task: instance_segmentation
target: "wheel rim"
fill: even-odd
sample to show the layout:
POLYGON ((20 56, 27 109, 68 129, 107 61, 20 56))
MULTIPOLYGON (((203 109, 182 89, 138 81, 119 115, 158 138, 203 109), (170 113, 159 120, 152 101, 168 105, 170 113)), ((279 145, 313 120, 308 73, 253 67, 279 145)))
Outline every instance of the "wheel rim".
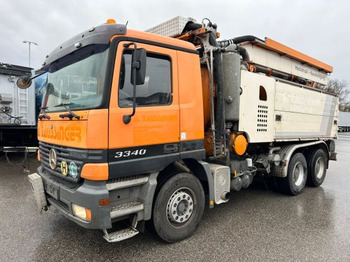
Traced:
POLYGON ((302 164, 302 163, 299 162, 294 166, 293 171, 293 181, 296 187, 297 185, 297 187, 301 186, 304 180, 305 174, 304 168, 302 164))
POLYGON ((315 165, 315 174, 318 179, 321 179, 323 177, 325 168, 325 163, 322 157, 320 157, 316 160, 315 165))
POLYGON ((189 189, 184 187, 177 190, 172 194, 168 201, 167 206, 167 217, 169 222, 177 225, 182 224, 189 220, 189 219, 193 213, 193 202, 194 204, 193 198, 193 194, 192 190, 189 189))

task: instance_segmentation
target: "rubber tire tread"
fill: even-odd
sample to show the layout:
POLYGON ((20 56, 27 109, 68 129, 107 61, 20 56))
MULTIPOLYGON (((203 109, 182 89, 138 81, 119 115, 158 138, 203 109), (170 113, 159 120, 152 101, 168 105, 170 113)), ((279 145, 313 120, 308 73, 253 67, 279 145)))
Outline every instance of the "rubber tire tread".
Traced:
POLYGON ((159 237, 166 242, 173 243, 190 237, 195 231, 203 215, 205 202, 204 191, 200 182, 196 177, 188 173, 183 172, 175 175, 165 182, 157 195, 153 211, 153 222, 154 228, 159 237), (194 194, 193 198, 194 202, 194 210, 189 220, 181 226, 175 227, 167 220, 166 208, 168 201, 174 192, 183 187, 186 187, 192 190, 194 194))
POLYGON ((310 186, 315 187, 319 187, 324 181, 326 175, 326 171, 327 169, 325 165, 324 172, 324 173, 321 179, 318 179, 315 174, 315 163, 318 157, 322 156, 325 164, 326 166, 327 160, 327 156, 323 149, 316 149, 318 150, 314 150, 310 155, 308 163, 308 171, 307 184, 310 186))
POLYGON ((287 176, 283 178, 279 178, 276 180, 278 184, 280 191, 285 194, 293 196, 299 195, 302 191, 306 184, 307 176, 307 163, 305 157, 302 153, 295 153, 291 158, 289 162, 287 173, 287 176), (303 182, 301 186, 297 187, 294 185, 292 173, 294 166, 299 162, 301 162, 304 168, 305 177, 303 182))

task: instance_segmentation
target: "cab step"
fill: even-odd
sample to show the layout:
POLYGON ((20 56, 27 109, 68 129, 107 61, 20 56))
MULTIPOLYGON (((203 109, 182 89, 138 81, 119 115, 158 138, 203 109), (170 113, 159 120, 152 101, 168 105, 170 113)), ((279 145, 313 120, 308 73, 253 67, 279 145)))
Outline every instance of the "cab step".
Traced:
POLYGON ((127 215, 134 214, 140 211, 144 210, 144 204, 140 202, 134 201, 130 202, 128 202, 120 205, 114 206, 113 205, 110 209, 111 218, 113 219, 114 218, 121 217, 127 215))
POLYGON ((130 218, 131 220, 131 224, 129 228, 123 229, 110 233, 105 229, 103 229, 104 235, 103 237, 109 242, 117 242, 125 240, 133 237, 139 233, 139 232, 137 229, 138 220, 137 218, 137 214, 133 214, 130 218))
POLYGON ((115 232, 109 233, 108 233, 106 229, 103 230, 104 234, 104 239, 111 243, 113 242, 117 242, 125 240, 133 237, 139 233, 139 231, 135 228, 130 227, 130 228, 123 229, 115 232))

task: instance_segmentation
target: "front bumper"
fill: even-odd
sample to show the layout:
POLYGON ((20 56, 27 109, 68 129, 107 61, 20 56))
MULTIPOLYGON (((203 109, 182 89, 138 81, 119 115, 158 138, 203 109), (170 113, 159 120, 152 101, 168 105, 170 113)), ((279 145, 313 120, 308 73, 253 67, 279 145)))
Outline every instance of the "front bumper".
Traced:
POLYGON ((61 212, 64 216, 85 228, 94 229, 107 229, 112 227, 112 223, 125 219, 135 214, 138 221, 151 219, 153 198, 157 184, 157 179, 158 173, 144 174, 144 175, 120 178, 107 181, 91 181, 86 179, 79 184, 61 179, 53 175, 48 173, 40 166, 37 171, 38 174, 30 178, 38 205, 40 209, 46 208, 45 204, 47 199, 48 204, 53 206, 61 212), (86 221, 73 215, 73 203, 91 210, 91 221, 86 221), (37 179, 36 184, 32 183, 35 176, 37 179), (104 200, 108 200, 109 205, 102 205, 107 202, 104 200))
POLYGON ((54 177, 44 172, 43 168, 39 167, 37 171, 43 182, 44 190, 46 194, 46 198, 48 203, 60 211, 64 216, 85 228, 94 229, 102 229, 111 228, 112 225, 110 213, 110 206, 99 206, 100 200, 103 199, 109 198, 109 193, 107 189, 105 181, 92 181, 86 180, 81 184, 75 184, 70 182, 58 180, 54 177), (73 215, 72 204, 76 204, 91 210, 91 221, 86 221, 73 215))

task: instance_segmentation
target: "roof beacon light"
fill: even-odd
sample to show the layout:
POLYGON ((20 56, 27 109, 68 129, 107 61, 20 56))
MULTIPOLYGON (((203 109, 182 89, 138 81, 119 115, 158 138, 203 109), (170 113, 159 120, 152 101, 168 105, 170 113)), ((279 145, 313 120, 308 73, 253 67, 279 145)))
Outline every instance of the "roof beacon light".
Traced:
POLYGON ((116 21, 113 19, 107 19, 106 23, 111 24, 116 24, 116 21))

